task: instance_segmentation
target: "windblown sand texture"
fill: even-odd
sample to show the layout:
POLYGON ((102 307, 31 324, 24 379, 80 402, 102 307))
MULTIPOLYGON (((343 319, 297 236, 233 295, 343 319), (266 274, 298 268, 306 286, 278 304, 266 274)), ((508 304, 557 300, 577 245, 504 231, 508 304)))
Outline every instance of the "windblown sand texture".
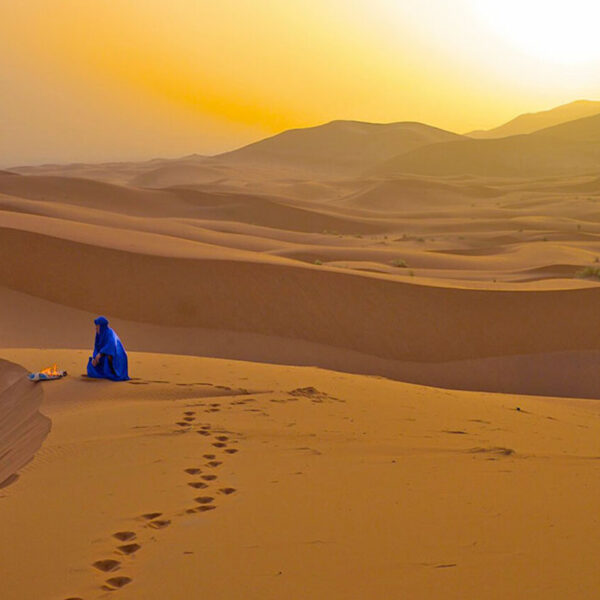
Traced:
POLYGON ((479 140, 415 123, 380 125, 342 121, 286 133, 221 156, 98 165, 24 167, 0 172, 0 479, 2 600, 253 598, 361 599, 366 598, 593 598, 598 588, 596 538, 600 418, 600 286, 600 122, 587 103, 525 121, 532 130, 479 140), (118 384, 82 378, 93 340, 92 318, 105 313, 130 351, 131 382, 118 384), (66 379, 34 386, 24 374, 55 363, 70 373, 66 379))

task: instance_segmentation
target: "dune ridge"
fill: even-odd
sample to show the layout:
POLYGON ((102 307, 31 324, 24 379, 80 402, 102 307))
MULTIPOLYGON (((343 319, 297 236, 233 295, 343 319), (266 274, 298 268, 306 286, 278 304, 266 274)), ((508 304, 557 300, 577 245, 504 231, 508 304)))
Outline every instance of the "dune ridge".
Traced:
POLYGON ((422 361, 436 361, 552 351, 598 349, 598 341, 594 332, 600 321, 594 304, 600 291, 597 287, 570 290, 509 292, 437 287, 386 280, 384 275, 360 274, 299 265, 217 259, 188 260, 126 252, 5 228, 0 237, 0 249, 5 258, 0 264, 0 282, 7 287, 75 308, 91 308, 126 319, 169 326, 198 327, 244 331, 328 344, 386 358, 422 361), (46 264, 70 264, 48 278, 46 264), (17 256, 10 250, 15 247, 27 247, 28 253, 17 256), (113 281, 109 288, 97 285, 97 281, 113 281), (67 256, 78 256, 76 263, 67 261, 67 256), (357 323, 356 314, 363 315, 357 323))
POLYGON ((466 139, 425 146, 397 156, 373 168, 371 172, 384 176, 406 173, 429 175, 471 174, 475 175, 511 177, 594 173, 600 165, 600 115, 594 115, 542 129, 528 135, 516 135, 494 139, 466 139))
POLYGON ((0 488, 15 480, 17 472, 30 462, 43 443, 51 428, 51 423, 49 418, 40 413, 39 409, 42 403, 43 392, 40 386, 30 382, 26 377, 27 371, 23 368, 13 363, 0 359, 0 488))
POLYGON ((549 127, 570 121, 594 115, 600 114, 600 101, 579 100, 544 111, 520 115, 502 125, 492 129, 472 131, 464 135, 479 139, 489 139, 531 133, 549 127))
POLYGON ((427 125, 413 122, 404 122, 385 124, 369 123, 354 121, 335 121, 319 126, 301 129, 289 130, 277 135, 215 157, 216 162, 235 163, 266 163, 287 165, 309 172, 343 173, 352 172, 401 153, 429 144, 462 138, 460 135, 427 125))

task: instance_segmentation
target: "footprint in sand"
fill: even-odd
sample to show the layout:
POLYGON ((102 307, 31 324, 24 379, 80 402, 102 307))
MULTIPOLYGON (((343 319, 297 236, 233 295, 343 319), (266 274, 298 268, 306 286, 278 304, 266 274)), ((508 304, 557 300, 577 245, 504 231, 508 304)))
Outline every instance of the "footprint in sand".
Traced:
POLYGON ((153 512, 151 513, 146 513, 141 515, 141 518, 145 520, 153 520, 161 516, 163 514, 160 512, 153 512))
POLYGON ((220 461, 213 460, 205 464, 210 467, 213 468, 220 466, 223 463, 220 461))
POLYGON ((217 479, 217 476, 215 475, 210 474, 208 475, 203 475, 201 478, 206 481, 213 481, 217 479))
POLYGON ((141 549, 140 545, 136 543, 130 543, 132 544, 128 544, 122 545, 117 547, 117 549, 121 554, 129 556, 141 549))
POLYGON ((179 421, 175 424, 181 427, 189 427, 190 425, 190 423, 183 421, 179 421))
POLYGON ((220 436, 215 436, 215 439, 218 441, 225 442, 229 439, 228 436, 222 435, 218 435, 220 436))
POLYGON ((206 430, 198 430, 197 432, 199 435, 208 436, 210 435, 210 432, 206 430))
POLYGON ((149 521, 148 526, 155 529, 162 529, 170 525, 171 524, 171 520, 162 520, 156 519, 158 520, 149 521))
POLYGON ((238 452, 238 449, 230 448, 226 449, 225 448, 224 452, 230 454, 234 454, 238 452))
POLYGON ((226 495, 230 495, 236 492, 237 490, 234 488, 230 487, 220 488, 219 492, 226 495))
POLYGON ((104 559, 106 560, 101 560, 94 562, 92 566, 99 570, 103 572, 112 572, 118 570, 122 564, 119 561, 111 559, 104 559))
POLYGON ((126 585, 132 582, 132 578, 123 576, 115 577, 107 579, 102 589, 106 591, 112 591, 117 590, 122 588, 126 585))
POLYGON ((194 421, 195 419, 195 417, 191 416, 187 416, 182 419, 186 422, 190 423, 194 421))
POLYGON ((226 447, 226 443, 222 442, 216 442, 212 444, 213 446, 218 448, 222 448, 226 447))
POLYGON ((201 429, 205 430, 209 430, 211 429, 211 425, 203 425, 202 424, 201 429))
POLYGON ((201 473, 201 469, 199 468, 187 468, 184 470, 187 474, 194 475, 201 473))
POLYGON ((195 489, 204 489, 208 487, 208 484, 203 482, 192 482, 188 483, 189 486, 195 489))
POLYGON ((113 534, 113 537, 120 541, 130 541, 136 538, 136 534, 134 532, 130 531, 121 531, 113 534))
POLYGON ((216 458, 216 455, 212 454, 204 454, 203 457, 210 460, 216 458))
POLYGON ((185 411, 183 414, 187 416, 192 416, 196 413, 193 411, 185 411))
POLYGON ((200 504, 210 504, 214 502, 214 498, 209 496, 201 496, 195 498, 195 501, 200 504))

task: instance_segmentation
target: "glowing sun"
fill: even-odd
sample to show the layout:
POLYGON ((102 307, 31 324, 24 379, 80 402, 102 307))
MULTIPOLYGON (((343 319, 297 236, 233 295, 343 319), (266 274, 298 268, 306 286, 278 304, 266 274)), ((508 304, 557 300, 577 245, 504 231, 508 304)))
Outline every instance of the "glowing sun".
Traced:
POLYGON ((600 1, 593 0, 472 0, 472 7, 479 15, 498 35, 521 51, 541 60, 565 64, 580 64, 600 60, 600 39, 597 34, 600 21, 600 1))

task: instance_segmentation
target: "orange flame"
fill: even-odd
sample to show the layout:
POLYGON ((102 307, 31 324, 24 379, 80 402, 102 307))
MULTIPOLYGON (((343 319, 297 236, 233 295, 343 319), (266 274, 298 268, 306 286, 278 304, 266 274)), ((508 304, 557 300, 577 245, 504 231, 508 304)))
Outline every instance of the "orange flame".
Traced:
POLYGON ((48 367, 42 370, 40 373, 45 375, 49 377, 57 377, 61 375, 61 371, 57 370, 57 365, 55 363, 52 367, 48 367))

